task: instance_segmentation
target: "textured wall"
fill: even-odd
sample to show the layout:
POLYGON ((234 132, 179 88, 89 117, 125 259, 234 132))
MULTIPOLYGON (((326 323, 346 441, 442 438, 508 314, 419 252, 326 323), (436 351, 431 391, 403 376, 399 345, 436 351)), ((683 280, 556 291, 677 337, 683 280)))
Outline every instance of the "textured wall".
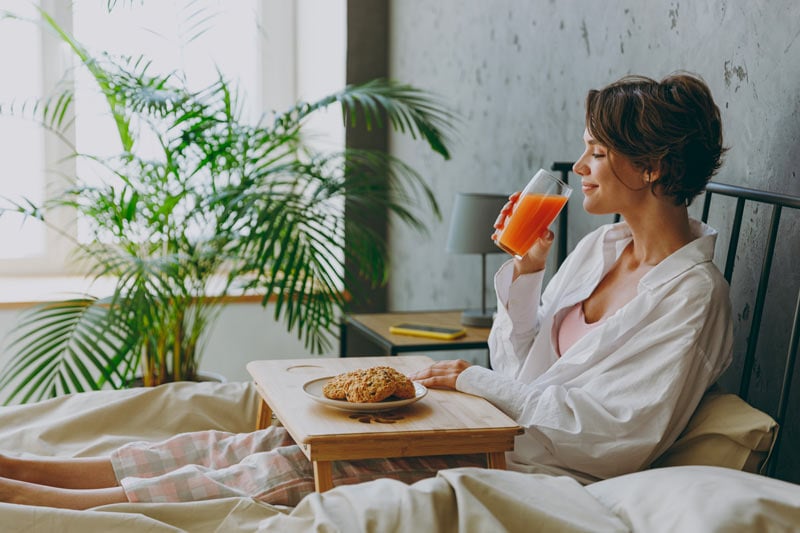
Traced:
MULTIPOLYGON (((492 0, 398 0, 391 6, 390 71, 393 77, 440 93, 461 117, 451 162, 444 162, 408 139, 392 139, 392 151, 425 173, 441 201, 443 221, 430 220, 430 234, 420 236, 396 225, 389 227, 393 264, 389 297, 391 310, 479 307, 480 260, 476 257, 448 255, 443 249, 453 197, 457 191, 509 193, 520 188, 537 168, 581 154, 585 92, 632 72, 658 78, 678 69, 690 70, 704 76, 722 110, 727 145, 732 147, 717 181, 800 195, 797 167, 800 152, 800 4, 795 0, 741 2, 720 0, 662 2, 654 0, 597 2, 586 0, 492 0)), ((800 278, 796 265, 800 242, 800 222, 796 213, 785 213, 781 233, 790 237, 776 255, 770 293, 753 394, 753 402, 771 410, 777 402, 777 380, 775 352, 786 352, 785 336, 800 278)), ((751 317, 754 282, 760 271, 749 251, 763 246, 763 233, 745 231, 733 296, 739 345, 743 347, 745 327, 751 317)), ((579 190, 571 203, 570 244, 605 220, 582 213, 579 190)), ((796 448, 800 428, 788 425, 784 449, 796 448)), ((800 463, 788 458, 780 466, 800 482, 800 463)), ((746 220, 763 220, 764 209, 747 214, 746 220)), ((712 222, 721 226, 731 217, 725 212, 712 222)), ((491 256, 489 270, 497 267, 503 256, 491 256)), ((792 404, 800 405, 799 378, 792 404)), ((734 383, 736 364, 725 382, 734 383)), ((798 418, 800 409, 794 406, 789 418, 798 418)))

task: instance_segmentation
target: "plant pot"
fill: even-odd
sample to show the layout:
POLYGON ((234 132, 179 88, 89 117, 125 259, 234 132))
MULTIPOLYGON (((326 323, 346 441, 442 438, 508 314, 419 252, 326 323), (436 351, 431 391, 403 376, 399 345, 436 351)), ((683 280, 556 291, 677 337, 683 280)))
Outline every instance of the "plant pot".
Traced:
POLYGON ((223 375, 219 373, 208 371, 198 371, 196 377, 196 381, 201 382, 213 382, 226 383, 228 379, 223 375))
MULTIPOLYGON (((208 371, 198 371, 194 380, 190 381, 201 382, 209 382, 226 383, 227 379, 225 376, 219 373, 208 371)), ((129 388, 144 387, 144 382, 143 377, 135 377, 129 384, 129 388)), ((174 382, 170 379, 164 383, 174 382)))

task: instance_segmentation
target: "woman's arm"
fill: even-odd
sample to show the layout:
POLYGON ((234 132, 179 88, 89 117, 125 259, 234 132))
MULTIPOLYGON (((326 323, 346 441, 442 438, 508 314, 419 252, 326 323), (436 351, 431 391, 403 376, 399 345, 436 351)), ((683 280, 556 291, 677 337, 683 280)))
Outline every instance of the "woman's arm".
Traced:
POLYGON ((488 341, 491 367, 500 374, 515 377, 530 352, 534 341, 539 331, 540 326, 539 305, 544 275, 543 271, 521 276, 512 282, 513 263, 509 261, 501 267, 495 277, 495 289, 497 296, 497 309, 488 341))
MULTIPOLYGON (((541 328, 551 323, 553 315, 562 307, 577 302, 575 298, 588 296, 599 281, 604 270, 604 260, 614 261, 604 250, 604 236, 609 226, 603 226, 588 234, 580 241, 548 283, 546 290, 542 290, 544 279, 544 270, 520 275, 513 280, 511 261, 503 265, 495 277, 495 288, 497 295, 497 312, 488 341, 492 369, 504 375, 516 378, 528 357, 545 358, 537 363, 544 369, 555 361, 557 355, 549 349, 546 353, 533 354, 532 349, 541 328)), ((541 243, 549 247, 553 241, 541 243)))
POLYGON ((483 396, 526 428, 525 442, 515 451, 523 461, 540 459, 543 453, 571 469, 604 478, 641 468, 677 438, 707 387, 716 380, 730 361, 732 338, 727 290, 722 281, 715 286, 691 281, 670 294, 646 295, 631 305, 605 326, 591 332, 577 344, 567 360, 561 360, 532 383, 526 384, 479 367, 472 367, 461 373, 457 381, 457 390, 483 396))

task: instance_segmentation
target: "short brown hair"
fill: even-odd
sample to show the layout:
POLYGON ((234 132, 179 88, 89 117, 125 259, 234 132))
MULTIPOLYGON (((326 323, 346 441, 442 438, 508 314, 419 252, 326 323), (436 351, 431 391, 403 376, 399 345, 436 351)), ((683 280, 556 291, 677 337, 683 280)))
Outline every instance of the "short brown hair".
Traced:
POLYGON ((680 72, 669 75, 659 82, 643 76, 627 76, 599 90, 589 90, 586 101, 586 127, 594 139, 611 150, 627 157, 633 165, 642 170, 658 170, 661 176, 651 187, 658 185, 663 193, 674 198, 676 204, 689 204, 699 194, 721 165, 722 156, 727 149, 723 147, 720 113, 705 82, 698 76, 690 73, 680 72))

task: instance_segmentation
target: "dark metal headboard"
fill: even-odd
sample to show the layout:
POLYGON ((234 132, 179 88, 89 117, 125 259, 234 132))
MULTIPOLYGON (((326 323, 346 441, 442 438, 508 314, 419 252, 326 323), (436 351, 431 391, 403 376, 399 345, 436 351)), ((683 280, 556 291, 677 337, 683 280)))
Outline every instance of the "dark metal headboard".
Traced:
MULTIPOLYGON (((563 208, 559 216, 556 239, 556 265, 560 267, 567 254, 567 228, 569 201, 563 208)), ((572 169, 573 163, 569 162, 556 162, 552 164, 551 170, 560 172, 563 183, 569 183, 569 173, 572 169)))
MULTIPOLYGON (((773 193, 714 182, 710 182, 707 186, 703 201, 701 218, 704 223, 708 221, 712 197, 719 195, 736 199, 736 207, 729 235, 729 240, 723 273, 727 281, 731 282, 737 253, 745 206, 747 202, 770 206, 771 210, 767 241, 763 253, 760 276, 757 287, 755 300, 739 386, 738 395, 748 401, 757 345, 764 307, 781 216, 784 209, 800 209, 800 197, 773 193)), ((797 295, 784 370, 781 380, 781 387, 776 412, 772 415, 780 427, 784 428, 789 400, 789 393, 800 341, 800 287, 797 295)), ((559 220, 557 231, 557 264, 560 265, 567 253, 567 211, 565 207, 559 220)), ((780 429, 772 451, 767 471, 768 476, 774 477, 781 437, 784 432, 780 429)), ((552 170, 560 172, 563 180, 568 183, 572 162, 557 162, 552 165, 552 170)))
MULTIPOLYGON (((743 215, 746 201, 772 206, 767 240, 762 258, 761 269, 746 348, 738 395, 744 399, 748 399, 758 339, 760 333, 765 301, 783 208, 800 209, 800 197, 778 194, 719 183, 712 182, 707 185, 703 205, 701 219, 707 223, 713 195, 727 196, 736 199, 736 207, 730 233, 730 238, 723 273, 730 284, 736 258, 743 215)), ((784 428, 788 407, 789 395, 800 336, 800 288, 797 296, 789 340, 777 409, 773 416, 780 428, 784 428)), ((779 429, 778 437, 775 442, 767 474, 774 477, 783 429, 779 429)))

